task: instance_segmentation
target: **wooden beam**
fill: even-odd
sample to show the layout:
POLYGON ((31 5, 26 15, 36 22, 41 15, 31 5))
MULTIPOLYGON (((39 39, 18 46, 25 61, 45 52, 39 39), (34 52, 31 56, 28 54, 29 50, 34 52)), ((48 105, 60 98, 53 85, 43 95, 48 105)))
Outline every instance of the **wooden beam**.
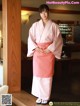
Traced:
POLYGON ((21 10, 33 11, 34 11, 38 12, 38 8, 32 7, 21 7, 21 10))
POLYGON ((64 10, 54 9, 50 9, 50 12, 53 13, 66 14, 75 14, 80 15, 80 11, 70 10, 64 10))
MULTIPOLYGON (((66 14, 75 14, 80 15, 80 11, 70 10, 66 10, 54 9, 50 9, 50 12, 53 13, 66 14)), ((33 11, 38 12, 38 8, 30 7, 23 7, 21 8, 22 10, 33 11)))

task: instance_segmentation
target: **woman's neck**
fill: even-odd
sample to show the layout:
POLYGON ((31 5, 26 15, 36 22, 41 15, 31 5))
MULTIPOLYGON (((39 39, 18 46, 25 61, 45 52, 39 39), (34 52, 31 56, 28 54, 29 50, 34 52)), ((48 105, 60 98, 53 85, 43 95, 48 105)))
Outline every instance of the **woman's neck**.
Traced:
POLYGON ((44 25, 45 26, 49 19, 45 19, 47 20, 42 20, 44 25))

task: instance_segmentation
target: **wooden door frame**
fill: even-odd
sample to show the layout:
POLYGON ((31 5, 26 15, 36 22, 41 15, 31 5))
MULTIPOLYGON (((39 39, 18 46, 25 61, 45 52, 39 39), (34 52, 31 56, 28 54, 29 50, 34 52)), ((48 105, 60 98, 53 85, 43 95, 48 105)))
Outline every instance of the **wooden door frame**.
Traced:
POLYGON ((21 0, 2 0, 2 24, 3 40, 4 40, 3 43, 3 64, 4 80, 4 84, 7 84, 9 87, 9 92, 16 92, 21 91, 21 34, 20 36, 21 32, 21 0))

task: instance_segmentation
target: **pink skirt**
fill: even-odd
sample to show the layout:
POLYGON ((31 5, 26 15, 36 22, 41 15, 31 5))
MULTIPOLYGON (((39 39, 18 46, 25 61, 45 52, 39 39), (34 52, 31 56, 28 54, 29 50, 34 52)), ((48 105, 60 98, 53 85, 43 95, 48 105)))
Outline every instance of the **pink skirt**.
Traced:
MULTIPOLYGON (((55 57, 53 53, 51 52, 47 54, 43 53, 39 53, 38 51, 35 51, 33 57, 33 75, 35 76, 44 78, 51 77, 54 75, 54 69, 55 57)), ((44 50, 45 49, 52 43, 50 42, 48 43, 38 43, 37 45, 44 50)))

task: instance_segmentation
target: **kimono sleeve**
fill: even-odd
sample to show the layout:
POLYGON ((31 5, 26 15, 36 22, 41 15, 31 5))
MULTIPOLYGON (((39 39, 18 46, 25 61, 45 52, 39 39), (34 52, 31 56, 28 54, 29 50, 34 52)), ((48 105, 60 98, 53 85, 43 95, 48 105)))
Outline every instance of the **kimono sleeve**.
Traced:
POLYGON ((57 59, 60 59, 61 57, 62 50, 63 42, 61 34, 58 26, 56 26, 54 30, 55 34, 55 36, 54 40, 51 45, 48 46, 48 48, 54 55, 57 59))
POLYGON ((34 41, 36 41, 35 30, 35 24, 33 24, 29 31, 28 44, 28 50, 27 57, 29 57, 33 56, 34 50, 37 46, 36 42, 34 41))

